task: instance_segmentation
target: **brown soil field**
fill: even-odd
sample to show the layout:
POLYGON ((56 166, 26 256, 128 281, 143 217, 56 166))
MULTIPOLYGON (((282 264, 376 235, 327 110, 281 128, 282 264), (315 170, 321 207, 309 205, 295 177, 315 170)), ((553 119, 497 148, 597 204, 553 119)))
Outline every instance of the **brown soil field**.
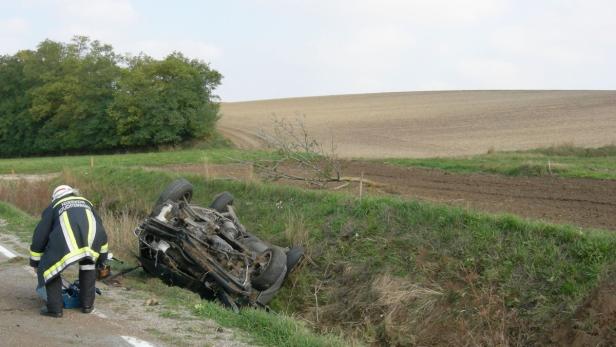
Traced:
POLYGON ((381 190, 386 193, 435 202, 450 204, 491 213, 510 213, 529 218, 558 223, 567 223, 580 226, 616 230, 616 180, 569 179, 554 177, 513 177, 485 174, 453 174, 434 169, 404 168, 368 162, 353 161, 346 164, 345 175, 359 176, 362 172, 364 177, 372 181, 386 184, 381 190))
MULTIPOLYGON (((366 183, 363 187, 363 193, 382 195, 383 194, 453 205, 469 209, 492 213, 512 213, 523 217, 557 223, 565 223, 585 227, 599 228, 616 231, 616 180, 571 179, 552 177, 513 177, 485 174, 454 174, 434 169, 404 168, 367 161, 352 160, 344 162, 343 172, 345 176, 359 177, 363 174, 366 181, 375 182, 374 187, 366 183)), ((232 164, 228 165, 179 165, 148 168, 154 170, 197 173, 212 178, 251 180, 258 176, 249 165, 232 164)), ((355 182, 340 189, 352 194, 359 194, 359 184, 355 182)), ((284 180, 280 180, 276 183, 308 187, 305 182, 284 180)), ((287 166, 285 172, 305 176, 308 174, 296 168, 287 166)), ((340 181, 328 185, 331 189, 341 186, 340 181)))
POLYGON ((616 143, 616 91, 445 91, 441 92, 407 92, 294 98, 225 103, 221 104, 222 117, 219 122, 220 131, 242 148, 259 147, 259 130, 272 128, 272 114, 279 118, 305 118, 304 123, 309 132, 321 142, 328 145, 333 140, 340 156, 349 158, 418 157, 453 156, 479 154, 492 150, 520 150, 569 143, 579 146, 594 147, 616 143))

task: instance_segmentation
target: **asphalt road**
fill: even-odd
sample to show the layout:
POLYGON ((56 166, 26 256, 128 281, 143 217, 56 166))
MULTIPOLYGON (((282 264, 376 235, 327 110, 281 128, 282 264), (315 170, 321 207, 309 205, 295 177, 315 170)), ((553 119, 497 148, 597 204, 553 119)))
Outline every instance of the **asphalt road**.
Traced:
POLYGON ((72 345, 103 346, 154 346, 163 344, 154 337, 140 331, 136 331, 126 324, 120 324, 109 319, 97 308, 94 314, 84 314, 77 310, 65 310, 63 318, 59 319, 41 316, 38 310, 43 306, 43 302, 38 298, 34 290, 36 283, 35 273, 27 264, 27 259, 20 256, 12 257, 19 253, 4 242, 0 242, 0 339, 2 346, 51 346, 49 347, 72 345))
MULTIPOLYGON (((35 293, 36 277, 34 270, 28 266, 27 247, 11 234, 6 232, 6 224, 0 218, 0 346, 65 346, 69 345, 86 346, 130 346, 139 347, 162 346, 198 346, 247 347, 246 338, 236 331, 220 327, 216 322, 208 320, 195 319, 189 311, 165 306, 164 299, 160 299, 161 303, 155 306, 148 306, 145 299, 153 298, 151 293, 130 288, 109 286, 97 281, 97 285, 102 291, 102 296, 97 296, 94 311, 90 314, 84 314, 78 309, 65 309, 63 319, 40 316, 39 311, 44 304, 35 293), (162 315, 169 312, 173 313, 175 318, 162 315)), ((76 266, 66 270, 63 274, 70 282, 78 277, 76 266)))

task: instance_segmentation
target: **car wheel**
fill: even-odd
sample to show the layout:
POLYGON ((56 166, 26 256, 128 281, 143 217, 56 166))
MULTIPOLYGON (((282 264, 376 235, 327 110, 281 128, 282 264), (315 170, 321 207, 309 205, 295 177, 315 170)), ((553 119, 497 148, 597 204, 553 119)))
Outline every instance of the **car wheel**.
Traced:
POLYGON ((258 254, 265 252, 266 250, 270 248, 270 246, 265 243, 258 238, 246 232, 247 236, 239 239, 237 240, 250 250, 258 254))
POLYGON ((291 272, 293 268, 297 265, 304 255, 304 251, 303 247, 299 246, 296 246, 292 248, 286 253, 287 259, 287 275, 291 272))
POLYGON ((221 213, 227 212, 228 210, 227 206, 233 204, 234 198, 231 193, 227 192, 222 192, 215 197, 210 207, 211 208, 221 213))
POLYGON ((287 258, 285 253, 279 248, 275 247, 266 250, 261 256, 267 257, 267 264, 265 264, 263 269, 259 275, 252 279, 252 286, 258 290, 265 290, 275 283, 280 277, 286 275, 286 268, 287 258))
POLYGON ((157 214, 159 212, 160 208, 166 201, 170 201, 177 202, 184 200, 190 203, 192 196, 193 192, 193 188, 192 184, 185 179, 181 178, 170 183, 160 195, 154 206, 153 214, 157 214))

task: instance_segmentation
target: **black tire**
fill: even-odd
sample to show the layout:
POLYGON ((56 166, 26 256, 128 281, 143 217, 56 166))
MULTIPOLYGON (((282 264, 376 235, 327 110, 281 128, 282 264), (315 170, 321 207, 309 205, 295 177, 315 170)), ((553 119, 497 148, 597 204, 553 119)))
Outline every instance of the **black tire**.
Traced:
POLYGON ((160 195, 154 206, 153 210, 152 215, 157 215, 160 211, 161 207, 166 201, 170 201, 177 202, 185 200, 189 203, 191 201, 193 192, 193 187, 191 183, 184 178, 180 178, 175 180, 168 185, 163 191, 160 195))
POLYGON ((254 288, 261 291, 266 289, 273 285, 280 276, 286 274, 286 268, 287 258, 285 253, 279 248, 274 247, 265 251, 264 253, 269 253, 269 261, 259 275, 252 279, 252 284, 254 288))
POLYGON ((246 232, 247 236, 237 240, 250 250, 258 254, 265 252, 266 250, 270 248, 270 246, 255 236, 249 233, 247 233, 246 232))
POLYGON ((229 205, 233 205, 234 198, 231 193, 227 192, 222 192, 215 197, 210 207, 211 208, 221 213, 227 212, 228 210, 227 206, 229 205))
POLYGON ((287 259, 287 275, 291 272, 296 265, 297 265, 304 255, 304 251, 303 247, 299 246, 296 246, 292 248, 286 253, 287 259))

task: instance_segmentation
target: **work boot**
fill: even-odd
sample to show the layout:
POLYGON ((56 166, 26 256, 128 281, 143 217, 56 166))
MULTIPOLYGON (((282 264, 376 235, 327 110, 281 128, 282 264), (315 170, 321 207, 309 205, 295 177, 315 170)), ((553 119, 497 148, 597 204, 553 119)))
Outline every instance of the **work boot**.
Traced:
POLYGON ((49 311, 47 307, 48 306, 43 306, 40 310, 40 314, 44 316, 47 316, 55 318, 62 318, 63 316, 63 312, 61 311, 57 312, 49 311))
POLYGON ((46 316, 55 317, 57 318, 62 317, 63 306, 62 291, 62 281, 59 275, 52 279, 47 282, 45 286, 47 295, 47 305, 41 309, 41 314, 46 316))
POLYGON ((96 274, 95 267, 94 263, 89 260, 84 260, 79 263, 80 264, 79 277, 79 286, 80 288, 79 295, 83 313, 88 313, 92 312, 94 306, 95 296, 95 286, 96 274))

